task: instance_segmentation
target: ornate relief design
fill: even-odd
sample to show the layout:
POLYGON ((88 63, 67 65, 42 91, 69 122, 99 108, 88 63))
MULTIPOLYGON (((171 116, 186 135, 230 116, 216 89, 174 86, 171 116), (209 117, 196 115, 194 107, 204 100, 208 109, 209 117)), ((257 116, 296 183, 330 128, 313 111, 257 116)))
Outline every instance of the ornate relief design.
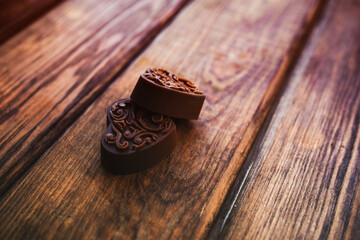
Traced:
POLYGON ((202 94, 203 92, 196 87, 192 82, 184 78, 178 77, 172 73, 168 72, 169 71, 162 69, 150 68, 146 70, 146 71, 142 76, 146 78, 146 79, 164 87, 165 87, 179 91, 188 93, 197 94, 202 94))
POLYGON ((138 150, 157 141, 159 137, 165 134, 171 130, 174 124, 171 119, 163 115, 151 112, 138 106, 128 99, 123 99, 113 103, 108 112, 108 121, 111 126, 105 134, 104 139, 105 143, 116 146, 117 150, 125 152, 138 150))

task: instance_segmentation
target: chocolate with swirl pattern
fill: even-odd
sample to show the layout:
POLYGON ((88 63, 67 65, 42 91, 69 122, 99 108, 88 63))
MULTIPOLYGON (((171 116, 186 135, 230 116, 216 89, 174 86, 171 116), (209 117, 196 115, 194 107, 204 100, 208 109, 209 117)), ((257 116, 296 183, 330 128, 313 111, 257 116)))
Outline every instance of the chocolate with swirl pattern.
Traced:
POLYGON ((189 119, 198 119, 205 97, 202 91, 197 88, 192 82, 184 78, 178 77, 166 70, 154 68, 148 68, 145 73, 141 75, 132 93, 130 98, 139 105, 152 111, 167 115, 171 117, 189 119))
POLYGON ((173 121, 168 117, 147 110, 137 105, 129 99, 123 99, 115 102, 109 107, 107 115, 107 122, 108 128, 101 140, 101 157, 102 165, 109 171, 116 174, 125 174, 134 173, 143 170, 152 166, 160 161, 170 154, 176 144, 176 127, 173 121))

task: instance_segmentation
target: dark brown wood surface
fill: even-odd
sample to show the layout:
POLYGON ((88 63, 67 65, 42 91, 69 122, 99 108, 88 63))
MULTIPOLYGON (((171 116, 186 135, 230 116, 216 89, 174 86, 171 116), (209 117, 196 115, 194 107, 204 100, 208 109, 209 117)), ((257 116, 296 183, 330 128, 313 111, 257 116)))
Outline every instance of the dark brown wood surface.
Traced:
POLYGON ((20 30, 45 13, 52 7, 61 2, 63 0, 0 0, 0 44, 16 33, 20 30))
POLYGON ((360 54, 360 6, 357 0, 331 0, 321 21, 316 27, 311 39, 290 79, 289 84, 263 136, 255 144, 233 190, 233 196, 227 200, 221 212, 219 219, 214 225, 217 229, 210 237, 218 239, 360 239, 360 54))
POLYGON ((158 1, 154 5, 151 0, 133 1, 117 1, 103 0, 100 5, 98 0, 72 0, 63 3, 0 47, 0 168, 0 196, 24 172, 29 168, 36 159, 45 151, 109 84, 120 70, 129 63, 183 5, 187 0, 168 0, 158 1))
MULTIPOLYGON (((8 222, 0 227, 1 237, 67 238, 162 238, 203 238, 217 213, 262 123, 284 82, 284 77, 308 33, 322 3, 314 0, 300 1, 293 0, 264 2, 248 0, 240 1, 201 0, 192 2, 154 42, 87 110, 26 174, 0 201, 0 222, 8 222), (108 105, 115 100, 129 96, 138 76, 149 66, 162 67, 192 80, 208 95, 199 121, 177 121, 179 143, 171 156, 160 164, 144 172, 125 176, 114 176, 107 173, 100 165, 100 138, 105 130, 105 116, 108 105)), ((59 83, 59 94, 63 86, 59 83)))

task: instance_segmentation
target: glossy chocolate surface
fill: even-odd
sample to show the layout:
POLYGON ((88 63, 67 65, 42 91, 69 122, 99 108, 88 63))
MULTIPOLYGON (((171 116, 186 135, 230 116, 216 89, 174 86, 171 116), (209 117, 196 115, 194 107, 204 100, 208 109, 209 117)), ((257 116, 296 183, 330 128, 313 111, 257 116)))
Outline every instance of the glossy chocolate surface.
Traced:
POLYGON ((197 119, 199 115, 206 96, 190 81, 184 78, 179 77, 163 69, 148 68, 145 73, 141 75, 131 95, 131 100, 132 100, 141 106, 155 112, 161 113, 171 117, 189 119, 197 119))
POLYGON ((201 95, 202 91, 197 88, 192 82, 184 78, 178 77, 172 73, 166 70, 162 69, 152 68, 148 68, 144 74, 142 76, 148 80, 153 82, 164 87, 181 92, 182 92, 201 95))
POLYGON ((137 105, 129 99, 123 99, 115 102, 109 107, 107 115, 107 122, 108 126, 106 131, 101 140, 101 158, 103 166, 109 171, 116 174, 126 174, 140 171, 152 166, 160 161, 170 154, 176 144, 176 127, 174 123, 170 118, 160 114, 149 111, 137 105))

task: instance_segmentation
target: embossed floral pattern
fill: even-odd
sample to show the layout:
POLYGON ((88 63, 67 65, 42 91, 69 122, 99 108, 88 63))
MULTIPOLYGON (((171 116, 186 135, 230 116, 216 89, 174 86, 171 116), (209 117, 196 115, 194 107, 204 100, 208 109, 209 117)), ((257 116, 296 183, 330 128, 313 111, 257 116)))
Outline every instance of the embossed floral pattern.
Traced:
POLYGON ((196 87, 192 82, 184 78, 178 77, 175 75, 163 69, 150 68, 146 70, 146 72, 142 75, 147 79, 154 82, 155 83, 168 88, 184 92, 196 94, 202 94, 202 91, 197 88, 196 87))
POLYGON ((169 132, 172 127, 172 123, 171 119, 162 115, 148 111, 139 107, 129 100, 121 100, 116 102, 111 106, 111 110, 109 112, 109 122, 111 127, 111 131, 105 134, 104 139, 105 142, 110 145, 115 145, 119 151, 134 151, 142 148, 158 140, 160 136, 169 132))

